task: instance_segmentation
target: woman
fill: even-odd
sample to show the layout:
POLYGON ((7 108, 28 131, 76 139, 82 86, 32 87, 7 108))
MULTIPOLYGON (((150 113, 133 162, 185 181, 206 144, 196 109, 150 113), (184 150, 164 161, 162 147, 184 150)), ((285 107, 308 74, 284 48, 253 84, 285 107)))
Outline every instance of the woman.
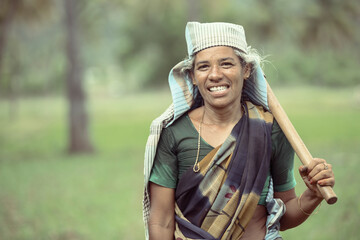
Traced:
POLYGON ((321 202, 322 198, 316 187, 316 183, 333 187, 335 182, 331 166, 323 159, 316 158, 309 166, 301 166, 299 171, 308 188, 298 197, 294 194, 295 180, 293 174, 293 160, 294 152, 268 109, 266 98, 266 86, 262 71, 259 66, 260 58, 247 44, 242 26, 228 23, 205 23, 189 22, 186 27, 186 36, 189 58, 176 65, 170 73, 169 82, 173 97, 173 103, 166 112, 152 123, 145 156, 145 178, 144 221, 151 240, 166 239, 281 239, 278 231, 295 227, 304 222, 321 202))

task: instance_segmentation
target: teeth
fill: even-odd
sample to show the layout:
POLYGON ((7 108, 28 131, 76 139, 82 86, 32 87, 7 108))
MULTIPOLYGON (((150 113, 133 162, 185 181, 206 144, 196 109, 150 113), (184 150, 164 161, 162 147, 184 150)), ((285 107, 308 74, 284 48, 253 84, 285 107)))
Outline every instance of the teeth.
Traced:
POLYGON ((217 92, 226 90, 228 88, 225 86, 219 86, 215 87, 211 87, 210 90, 212 92, 217 92))

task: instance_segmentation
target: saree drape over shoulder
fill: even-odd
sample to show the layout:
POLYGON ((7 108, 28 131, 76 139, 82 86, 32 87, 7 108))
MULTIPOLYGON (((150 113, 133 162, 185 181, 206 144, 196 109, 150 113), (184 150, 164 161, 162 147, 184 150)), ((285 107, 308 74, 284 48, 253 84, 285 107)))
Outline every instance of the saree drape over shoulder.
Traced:
POLYGON ((247 102, 244 115, 234 128, 231 134, 222 145, 216 148, 200 161, 200 172, 195 172, 191 169, 184 173, 180 180, 176 189, 176 228, 175 235, 176 239, 239 239, 252 217, 260 198, 269 169, 271 154, 271 133, 273 116, 268 112, 263 111, 261 107, 255 107, 251 102, 247 102))
MULTIPOLYGON (((256 66, 254 72, 248 80, 244 82, 242 97, 246 110, 243 116, 234 128, 231 134, 222 145, 216 148, 200 161, 200 172, 194 173, 192 169, 184 173, 179 182, 176 191, 176 228, 175 233, 176 239, 236 239, 240 238, 249 221, 252 217, 259 200, 269 169, 271 150, 271 131, 273 116, 268 110, 267 100, 266 83, 260 66, 256 66)), ((144 189, 143 210, 146 236, 148 240, 148 223, 150 211, 150 200, 148 190, 149 179, 158 143, 162 129, 172 124, 175 120, 194 107, 198 90, 194 89, 190 79, 180 71, 186 60, 176 65, 170 73, 169 78, 170 87, 173 98, 173 103, 159 118, 155 119, 151 125, 145 153, 144 170, 145 181, 144 189)), ((284 204, 279 200, 273 199, 272 183, 271 185, 266 204, 268 212, 266 239, 275 239, 280 236, 278 232, 279 228, 279 220, 285 211, 284 204)))

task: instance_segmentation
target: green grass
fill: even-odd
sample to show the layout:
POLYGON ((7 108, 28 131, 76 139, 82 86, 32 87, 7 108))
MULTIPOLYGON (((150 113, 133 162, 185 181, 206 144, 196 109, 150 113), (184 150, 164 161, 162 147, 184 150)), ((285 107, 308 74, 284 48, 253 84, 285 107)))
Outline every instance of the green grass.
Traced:
MULTIPOLYGON (((14 118, 9 117, 8 103, 0 100, 0 239, 9 240, 36 239, 63 240, 122 239, 133 240, 144 239, 142 220, 142 204, 143 164, 144 148, 151 120, 158 116, 171 102, 168 92, 151 93, 127 95, 115 98, 105 97, 91 97, 88 107, 91 118, 91 137, 97 151, 92 155, 67 156, 66 151, 67 127, 66 122, 67 116, 66 101, 54 97, 25 99, 18 102, 14 118)), ((323 157, 333 164, 336 177, 335 190, 339 198, 338 203, 331 206, 323 203, 319 213, 311 217, 301 226, 283 233, 284 239, 356 239, 360 232, 357 225, 360 221, 360 204, 357 198, 360 194, 357 185, 360 179, 358 174, 360 167, 358 160, 360 153, 360 104, 357 89, 329 89, 300 87, 295 88, 275 88, 274 91, 306 144, 314 156, 323 157)), ((295 191, 299 193, 305 188, 296 172, 298 185, 295 191)), ((296 159, 296 166, 301 165, 296 159)))

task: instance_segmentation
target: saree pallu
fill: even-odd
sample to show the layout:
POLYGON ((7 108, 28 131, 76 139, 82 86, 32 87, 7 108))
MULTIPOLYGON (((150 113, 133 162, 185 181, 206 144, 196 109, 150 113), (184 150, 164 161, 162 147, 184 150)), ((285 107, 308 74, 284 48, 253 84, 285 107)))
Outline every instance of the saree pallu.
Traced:
POLYGON ((271 135, 273 116, 268 112, 264 111, 262 107, 256 106, 249 102, 244 103, 245 113, 233 129, 230 135, 223 144, 213 150, 199 162, 200 171, 196 173, 191 169, 184 173, 178 184, 175 195, 176 204, 175 208, 176 218, 175 240, 196 239, 238 239, 243 235, 244 230, 254 214, 270 168, 271 148, 271 135))

